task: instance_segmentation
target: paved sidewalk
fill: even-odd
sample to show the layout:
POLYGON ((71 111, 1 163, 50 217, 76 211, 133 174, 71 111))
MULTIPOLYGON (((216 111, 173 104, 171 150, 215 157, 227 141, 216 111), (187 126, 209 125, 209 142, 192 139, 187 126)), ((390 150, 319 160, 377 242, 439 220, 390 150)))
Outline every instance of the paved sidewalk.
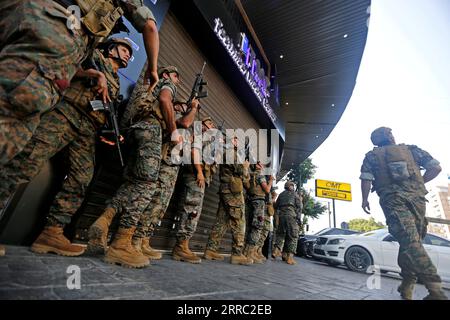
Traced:
MULTIPOLYGON (((294 299, 309 300, 313 299, 326 300, 344 299, 355 300, 399 300, 396 289, 400 282, 397 278, 382 276, 379 280, 379 289, 369 289, 367 283, 377 284, 370 275, 351 272, 344 268, 331 267, 321 263, 296 257, 297 265, 290 266, 283 262, 270 260, 261 265, 245 266, 238 266, 229 264, 229 257, 225 257, 225 262, 214 262, 203 260, 201 264, 195 265, 172 260, 170 254, 164 254, 163 259, 152 263, 150 267, 143 269, 129 269, 105 263, 98 258, 90 257, 63 257, 55 255, 38 255, 29 251, 27 247, 19 247, 7 246, 7 255, 0 258, 0 299, 197 299, 250 299, 289 300, 294 299), (67 286, 68 279, 72 273, 66 272, 70 266, 77 266, 81 269, 80 289, 69 290, 67 286)), ((423 285, 418 285, 415 294, 415 299, 422 299, 427 293, 423 285)))

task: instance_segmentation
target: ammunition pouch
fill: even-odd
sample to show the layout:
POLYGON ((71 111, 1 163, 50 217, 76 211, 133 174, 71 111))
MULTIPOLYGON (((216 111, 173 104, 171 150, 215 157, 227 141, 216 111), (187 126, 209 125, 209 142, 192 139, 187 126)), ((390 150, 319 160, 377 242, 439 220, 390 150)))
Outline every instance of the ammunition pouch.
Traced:
POLYGON ((233 176, 233 177, 230 178, 230 182, 229 183, 230 189, 232 193, 238 193, 243 192, 243 183, 241 179, 233 176))
POLYGON ((124 13, 123 9, 116 6, 112 0, 75 0, 79 7, 83 15, 81 19, 81 22, 86 29, 93 35, 97 37, 107 37, 111 32, 118 21, 124 13))

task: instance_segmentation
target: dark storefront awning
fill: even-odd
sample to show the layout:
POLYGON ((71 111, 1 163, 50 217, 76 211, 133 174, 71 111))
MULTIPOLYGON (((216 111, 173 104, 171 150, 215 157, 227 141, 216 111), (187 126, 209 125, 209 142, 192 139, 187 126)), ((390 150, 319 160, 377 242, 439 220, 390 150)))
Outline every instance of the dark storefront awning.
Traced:
POLYGON ((277 113, 285 120, 286 135, 283 158, 281 165, 283 173, 294 164, 300 163, 319 147, 331 132, 339 120, 351 97, 366 41, 368 29, 368 19, 370 15, 370 0, 277 0, 241 0, 242 4, 270 62, 276 65, 276 73, 280 95, 280 107, 277 113))

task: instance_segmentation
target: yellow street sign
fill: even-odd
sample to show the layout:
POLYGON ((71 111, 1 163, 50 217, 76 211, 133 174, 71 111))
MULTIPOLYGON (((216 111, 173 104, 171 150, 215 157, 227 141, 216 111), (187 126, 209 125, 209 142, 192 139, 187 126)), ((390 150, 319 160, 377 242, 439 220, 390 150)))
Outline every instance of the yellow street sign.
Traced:
POLYGON ((316 179, 316 197, 328 198, 347 201, 352 201, 351 188, 351 184, 331 181, 323 180, 316 179))

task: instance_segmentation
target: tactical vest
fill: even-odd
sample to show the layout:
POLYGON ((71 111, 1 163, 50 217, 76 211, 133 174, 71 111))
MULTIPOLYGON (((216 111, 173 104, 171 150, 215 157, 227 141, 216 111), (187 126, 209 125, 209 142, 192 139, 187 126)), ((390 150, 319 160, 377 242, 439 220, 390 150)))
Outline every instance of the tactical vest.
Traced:
MULTIPOLYGON (((103 111, 93 111, 89 101, 97 99, 97 95, 92 88, 87 87, 87 83, 86 79, 75 79, 64 93, 64 99, 79 111, 88 117, 96 128, 97 127, 104 125, 106 121, 106 117, 103 111)), ((116 100, 119 94, 120 86, 118 80, 110 72, 106 66, 111 62, 100 53, 98 55, 100 61, 99 65, 100 71, 106 76, 110 97, 113 101, 116 100)))
POLYGON ((163 130, 166 130, 166 124, 163 117, 158 97, 161 89, 163 87, 165 79, 160 79, 158 84, 152 92, 149 92, 149 85, 140 83, 134 88, 132 95, 124 113, 121 123, 121 127, 128 128, 135 123, 140 121, 144 121, 150 117, 156 118, 160 124, 163 130))
POLYGON ((259 172, 253 172, 255 173, 251 173, 250 184, 249 193, 250 195, 255 196, 259 198, 265 198, 266 195, 262 187, 258 182, 257 176, 259 175, 259 172))
POLYGON ((296 195, 295 191, 291 191, 285 190, 279 196, 277 200, 277 208, 279 209, 283 207, 291 207, 295 210, 296 209, 295 206, 296 195))
POLYGON ((373 182, 374 190, 378 191, 382 188, 394 184, 399 184, 406 181, 416 182, 422 186, 425 184, 419 168, 411 152, 407 146, 403 144, 398 145, 389 145, 381 147, 377 147, 372 150, 375 155, 377 160, 377 167, 374 171, 375 180, 373 182))
POLYGON ((93 35, 97 37, 107 37, 111 32, 117 22, 124 13, 123 9, 117 5, 115 0, 74 0, 80 8, 81 14, 82 16, 80 20, 84 27, 93 35))

